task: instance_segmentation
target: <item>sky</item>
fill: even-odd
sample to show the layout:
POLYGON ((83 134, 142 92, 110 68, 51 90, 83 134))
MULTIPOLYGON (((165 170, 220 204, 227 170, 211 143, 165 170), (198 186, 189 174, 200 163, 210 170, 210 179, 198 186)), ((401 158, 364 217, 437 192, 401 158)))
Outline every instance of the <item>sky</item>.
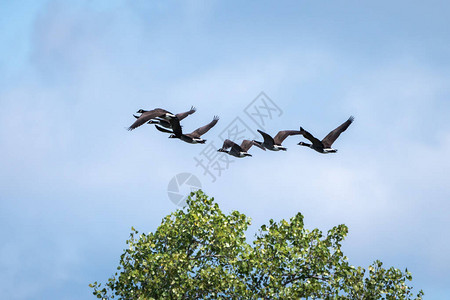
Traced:
MULTIPOLYGON (((115 271, 132 226, 143 232, 155 231, 163 217, 179 208, 168 197, 168 184, 177 174, 188 173, 197 178, 206 194, 213 196, 225 213, 237 210, 252 218, 249 239, 270 219, 288 219, 301 211, 307 228, 319 228, 325 232, 335 225, 346 224, 350 231, 344 243, 344 252, 352 264, 366 267, 378 258, 387 267, 408 268, 412 273, 414 290, 424 289, 426 299, 446 299, 450 293, 447 271, 450 267, 450 187, 448 183, 450 143, 450 44, 449 3, 445 1, 347 1, 341 2, 297 1, 276 2, 205 1, 83 0, 79 1, 24 0, 0 2, 0 232, 0 293, 10 299, 86 299, 94 297, 88 283, 105 282, 115 271), (296 145, 302 138, 290 137, 284 142, 287 152, 250 150, 254 157, 234 160, 213 180, 195 161, 213 146, 220 146, 220 134, 227 131, 237 118, 254 132, 246 132, 248 139, 260 128, 275 136, 279 130, 304 128, 321 139, 351 115, 355 116, 355 121, 332 146, 340 150, 335 154, 324 155, 296 145), (183 128, 192 130, 209 122, 215 114, 221 116, 218 124, 205 135, 207 145, 193 145, 170 139, 147 124, 131 132, 125 130, 134 120, 132 114, 139 109, 162 107, 175 113, 188 110, 193 104, 198 111, 183 121, 183 128), (255 123, 247 114, 262 97, 277 107, 279 111, 262 124, 255 123)), ((185 192, 190 188, 184 184, 179 193, 185 192)))

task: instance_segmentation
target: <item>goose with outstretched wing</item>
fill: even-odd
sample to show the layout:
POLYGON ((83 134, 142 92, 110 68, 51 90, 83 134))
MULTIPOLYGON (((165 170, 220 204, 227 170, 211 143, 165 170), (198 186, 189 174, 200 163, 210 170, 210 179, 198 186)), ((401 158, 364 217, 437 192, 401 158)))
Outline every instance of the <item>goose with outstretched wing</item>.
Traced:
POLYGON ((178 118, 174 118, 170 119, 171 126, 173 131, 171 132, 155 125, 160 131, 172 133, 168 138, 177 138, 182 140, 188 143, 196 144, 201 143, 199 144, 203 144, 207 141, 200 137, 208 132, 211 128, 215 126, 219 119, 219 116, 214 116, 213 120, 209 123, 199 128, 188 134, 184 134, 179 121, 178 118))
POLYGON ((175 115, 164 109, 158 108, 149 111, 141 109, 136 112, 141 114, 137 119, 131 126, 127 128, 129 131, 133 130, 142 125, 146 123, 152 119, 159 118, 167 120, 169 120, 176 117, 175 115))
POLYGON ((266 149, 261 145, 254 141, 250 140, 243 140, 243 142, 239 145, 228 139, 226 139, 223 144, 222 148, 221 148, 216 151, 221 152, 223 152, 236 157, 240 158, 249 156, 253 156, 247 152, 253 145, 265 151, 266 149), (232 148, 229 150, 227 149, 232 148))
POLYGON ((280 144, 289 136, 294 135, 299 135, 301 131, 293 130, 289 130, 279 131, 276 136, 272 138, 270 135, 260 130, 257 130, 262 136, 264 140, 263 142, 256 141, 254 142, 258 144, 269 150, 273 151, 277 151, 281 150, 285 151, 288 149, 280 144))
POLYGON ((347 129, 354 120, 354 116, 350 116, 349 119, 332 131, 321 141, 316 138, 311 134, 305 130, 300 126, 300 131, 303 136, 311 142, 311 144, 302 142, 299 142, 298 145, 309 147, 314 150, 320 153, 334 153, 338 150, 331 148, 332 145, 340 135, 343 132, 347 129))
MULTIPOLYGON (((146 123, 149 124, 157 124, 163 127, 168 128, 172 128, 170 122, 166 119, 158 117, 157 118, 151 119, 146 123)), ((196 112, 196 109, 193 105, 190 110, 182 113, 179 113, 175 115, 180 121, 184 119, 188 116, 196 112)), ((133 115, 136 119, 140 118, 140 116, 134 115, 133 115)))

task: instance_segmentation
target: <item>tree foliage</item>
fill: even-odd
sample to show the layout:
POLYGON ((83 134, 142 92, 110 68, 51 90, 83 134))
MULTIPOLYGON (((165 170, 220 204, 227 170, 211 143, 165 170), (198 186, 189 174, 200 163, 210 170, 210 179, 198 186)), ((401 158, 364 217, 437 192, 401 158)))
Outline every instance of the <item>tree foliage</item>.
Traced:
POLYGON ((90 285, 98 298, 109 299, 113 298, 122 299, 299 299, 303 298, 322 299, 422 299, 423 291, 414 296, 411 287, 405 283, 411 280, 411 274, 392 267, 388 269, 383 268, 381 261, 375 261, 368 269, 368 273, 364 268, 351 266, 341 250, 341 244, 348 231, 346 225, 339 225, 333 228, 325 235, 318 229, 309 230, 304 227, 303 216, 299 213, 288 221, 284 220, 277 222, 270 220, 268 225, 263 225, 252 243, 248 244, 245 233, 251 221, 244 214, 234 211, 227 215, 222 212, 212 198, 208 198, 201 190, 191 194, 187 201, 188 206, 165 217, 155 233, 143 234, 132 228, 130 239, 126 241, 129 246, 121 256, 118 271, 104 286, 96 282, 90 285))

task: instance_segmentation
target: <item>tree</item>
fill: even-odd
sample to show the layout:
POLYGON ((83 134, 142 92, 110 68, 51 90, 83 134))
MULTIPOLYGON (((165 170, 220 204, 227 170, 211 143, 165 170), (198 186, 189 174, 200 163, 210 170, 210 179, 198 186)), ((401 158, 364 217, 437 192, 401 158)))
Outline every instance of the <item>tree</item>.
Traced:
POLYGON ((143 234, 132 228, 130 239, 126 241, 129 246, 121 256, 118 271, 104 286, 96 282, 90 285, 98 298, 139 299, 299 299, 303 298, 322 299, 422 299, 422 290, 414 297, 411 287, 405 283, 413 279, 407 270, 403 272, 395 268, 383 269, 381 261, 375 261, 368 269, 368 274, 364 268, 351 266, 341 250, 341 244, 348 231, 346 225, 339 225, 333 228, 324 236, 319 229, 309 230, 304 227, 303 216, 299 213, 288 221, 284 220, 277 222, 270 220, 268 225, 263 225, 251 245, 247 241, 245 232, 250 224, 250 219, 235 210, 228 215, 222 212, 213 198, 209 198, 200 190, 188 196, 187 206, 165 217, 155 233, 143 234))

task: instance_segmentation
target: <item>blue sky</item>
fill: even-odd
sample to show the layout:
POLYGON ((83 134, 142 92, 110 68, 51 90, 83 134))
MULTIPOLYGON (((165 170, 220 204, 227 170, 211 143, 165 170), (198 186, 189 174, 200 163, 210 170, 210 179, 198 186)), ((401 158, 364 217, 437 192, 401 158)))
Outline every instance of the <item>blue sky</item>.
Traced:
POLYGON ((352 264, 366 266, 377 259, 413 273, 413 286, 425 290, 425 299, 445 299, 449 292, 447 271, 450 267, 449 185, 450 153, 450 77, 449 3, 442 1, 383 1, 359 2, 266 1, 242 3, 235 1, 30 1, 0 2, 0 228, 2 240, 0 247, 0 293, 11 299, 82 299, 90 297, 89 282, 106 280, 114 272, 132 226, 141 231, 154 231, 164 216, 178 208, 167 197, 167 185, 173 176, 182 172, 194 173, 201 180, 206 193, 214 197, 224 211, 238 210, 253 218, 250 236, 269 219, 290 218, 299 211, 304 214, 306 226, 325 230, 343 222, 350 227, 344 248, 352 264), (334 145, 340 151, 334 155, 322 155, 296 145, 298 137, 286 139, 287 153, 253 151, 254 157, 236 161, 213 183, 196 167, 193 158, 202 150, 202 145, 191 145, 171 140, 149 127, 129 132, 123 129, 133 122, 131 114, 142 108, 164 107, 173 112, 182 112, 194 104, 198 111, 183 122, 184 127, 194 129, 210 121, 216 113, 221 120, 206 136, 211 142, 263 90, 283 111, 282 117, 273 119, 265 128, 271 135, 282 129, 297 129, 300 125, 320 138, 353 114, 356 120, 334 145))

